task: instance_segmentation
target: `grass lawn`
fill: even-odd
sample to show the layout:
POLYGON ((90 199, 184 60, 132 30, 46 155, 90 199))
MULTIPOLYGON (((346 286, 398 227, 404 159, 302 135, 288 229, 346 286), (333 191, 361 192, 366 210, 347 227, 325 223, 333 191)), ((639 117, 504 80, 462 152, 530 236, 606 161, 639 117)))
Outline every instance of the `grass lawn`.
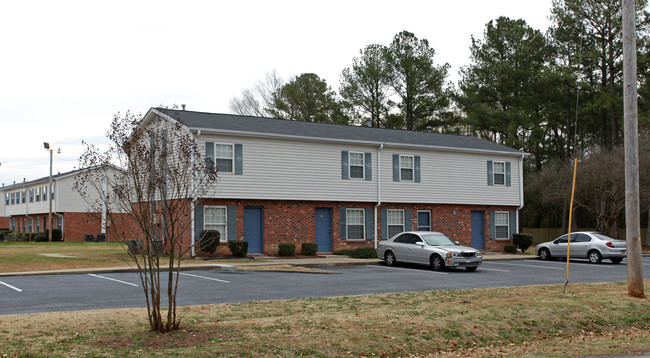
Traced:
MULTIPOLYGON (((431 356, 454 357, 572 357, 629 352, 650 352, 650 300, 627 297, 627 283, 620 283, 570 284, 563 296, 563 285, 441 291, 222 304, 181 307, 179 312, 183 320, 181 330, 168 334, 149 333, 144 309, 101 310, 0 316, 0 356, 57 357, 129 356, 148 357, 162 356, 279 357, 305 356, 316 357, 412 357, 431 356)), ((650 286, 650 280, 645 280, 645 287, 650 286)))

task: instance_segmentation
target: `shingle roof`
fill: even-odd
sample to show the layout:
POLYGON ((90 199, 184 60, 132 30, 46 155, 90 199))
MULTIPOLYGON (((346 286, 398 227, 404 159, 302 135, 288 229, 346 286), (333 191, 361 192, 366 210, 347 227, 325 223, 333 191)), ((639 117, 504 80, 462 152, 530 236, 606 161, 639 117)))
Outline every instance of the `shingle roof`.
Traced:
POLYGON ((376 143, 428 147, 448 148, 452 150, 463 150, 487 152, 496 152, 513 155, 522 155, 523 153, 515 149, 482 139, 470 136, 388 129, 325 123, 318 123, 297 121, 269 118, 200 112, 158 108, 154 109, 180 122, 191 129, 199 129, 203 131, 216 131, 241 132, 253 134, 308 138, 313 139, 376 143))

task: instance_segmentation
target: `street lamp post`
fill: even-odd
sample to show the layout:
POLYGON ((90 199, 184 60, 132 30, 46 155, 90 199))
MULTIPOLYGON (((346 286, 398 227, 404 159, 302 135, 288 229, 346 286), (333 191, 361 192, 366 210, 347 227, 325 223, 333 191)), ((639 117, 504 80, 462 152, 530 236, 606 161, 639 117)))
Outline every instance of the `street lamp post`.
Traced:
MULTIPOLYGON (((51 149, 48 142, 44 142, 44 148, 49 151, 50 155, 50 170, 49 175, 48 194, 47 192, 49 205, 48 222, 48 242, 52 242, 52 183, 53 177, 52 179, 53 159, 53 149, 51 149)), ((62 152, 58 149, 57 153, 59 154, 62 152)))

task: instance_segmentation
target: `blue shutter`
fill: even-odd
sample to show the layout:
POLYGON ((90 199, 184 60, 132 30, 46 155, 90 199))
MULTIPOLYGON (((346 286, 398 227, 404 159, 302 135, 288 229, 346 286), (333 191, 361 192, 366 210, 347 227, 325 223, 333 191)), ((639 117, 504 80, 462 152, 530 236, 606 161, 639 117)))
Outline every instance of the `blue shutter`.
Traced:
POLYGON ((342 179, 349 179, 349 152, 347 151, 342 151, 341 154, 341 168, 342 172, 341 173, 342 179))
POLYGON ((234 166, 235 164, 235 169, 234 173, 239 175, 243 174, 243 148, 242 144, 235 144, 235 161, 234 166))
POLYGON ((198 242, 200 238, 200 232, 203 230, 204 226, 204 206, 202 205, 196 205, 195 208, 195 243, 199 243, 198 242))
POLYGON ((210 171, 214 166, 215 165, 214 156, 214 143, 212 142, 207 142, 205 143, 206 155, 206 171, 210 171))
POLYGON ((387 209, 383 208, 381 210, 381 234, 380 239, 385 240, 389 238, 388 235, 387 213, 387 209))
POLYGON ((342 239, 346 239, 347 235, 346 214, 346 207, 342 206, 340 208, 340 214, 339 218, 340 226, 340 238, 342 239))
POLYGON ((493 161, 489 160, 488 162, 487 160, 487 178, 488 186, 490 186, 494 185, 493 180, 493 161))
POLYGON ((416 182, 420 182, 421 180, 421 174, 420 165, 421 159, 420 161, 420 156, 414 156, 414 181, 416 182))
POLYGON ((400 171, 399 154, 393 154, 393 181, 399 181, 400 179, 400 171))
POLYGON ((365 175, 365 180, 372 180, 372 154, 368 152, 364 153, 365 167, 365 171, 364 169, 365 175))
POLYGON ((516 215, 516 211, 512 210, 509 214, 510 237, 511 239, 513 236, 513 234, 517 232, 518 228, 517 229, 516 215))
POLYGON ((365 211, 365 219, 366 239, 368 240, 372 240, 373 238, 373 213, 372 208, 366 208, 365 211))
POLYGON ((405 209, 404 212, 405 217, 404 218, 405 221, 404 224, 405 231, 411 231, 412 227, 412 213, 411 209, 405 209))
POLYGON ((505 164, 505 168, 506 174, 505 172, 506 180, 506 186, 511 186, 511 164, 510 162, 506 162, 505 164))
POLYGON ((493 239, 496 237, 496 232, 495 217, 495 213, 494 211, 490 211, 489 216, 490 214, 490 238, 493 239))
POLYGON ((226 238, 230 241, 236 241, 237 239, 236 222, 236 206, 228 206, 227 209, 227 216, 228 234, 228 238, 226 238))

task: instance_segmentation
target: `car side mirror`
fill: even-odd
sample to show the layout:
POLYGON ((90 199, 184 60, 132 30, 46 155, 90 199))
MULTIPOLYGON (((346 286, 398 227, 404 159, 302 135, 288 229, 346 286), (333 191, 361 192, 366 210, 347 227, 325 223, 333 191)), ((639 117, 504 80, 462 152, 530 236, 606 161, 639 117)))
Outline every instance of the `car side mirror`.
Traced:
POLYGON ((455 241, 453 242, 457 245, 460 245, 459 241, 455 241))
POLYGON ((420 241, 418 242, 416 242, 415 245, 420 246, 424 247, 423 246, 425 245, 424 242, 420 241))

